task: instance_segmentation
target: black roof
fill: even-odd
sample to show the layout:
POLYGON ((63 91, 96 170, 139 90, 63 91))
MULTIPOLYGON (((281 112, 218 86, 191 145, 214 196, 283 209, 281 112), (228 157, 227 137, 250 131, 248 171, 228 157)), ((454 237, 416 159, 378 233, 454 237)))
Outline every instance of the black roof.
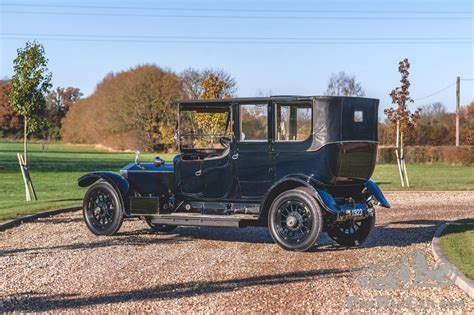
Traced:
POLYGON ((195 104, 203 104, 210 105, 214 104, 223 106, 222 105, 234 103, 261 103, 278 100, 281 101, 306 101, 311 100, 314 96, 309 96, 287 95, 276 95, 278 96, 262 97, 241 97, 237 98, 215 99, 210 99, 188 100, 179 100, 175 102, 178 104, 188 105, 195 104))
POLYGON ((276 96, 262 97, 243 97, 220 99, 209 99, 187 100, 179 100, 174 103, 181 105, 197 105, 214 106, 227 106, 233 103, 263 103, 271 101, 310 101, 314 99, 327 100, 331 99, 336 100, 344 100, 351 99, 351 101, 357 99, 376 100, 372 98, 349 96, 327 96, 315 95, 311 96, 291 95, 274 95, 276 96))

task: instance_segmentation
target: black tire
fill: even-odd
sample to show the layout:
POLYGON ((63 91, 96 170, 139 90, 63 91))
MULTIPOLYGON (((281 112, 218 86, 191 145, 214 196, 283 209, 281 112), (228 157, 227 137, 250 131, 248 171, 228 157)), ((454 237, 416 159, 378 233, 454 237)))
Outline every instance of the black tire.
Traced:
POLYGON ((339 244, 345 246, 349 247, 362 245, 363 243, 369 236, 371 231, 375 224, 375 213, 362 221, 351 222, 347 223, 339 223, 332 229, 328 231, 328 235, 335 241, 339 244))
POLYGON ((321 209, 318 203, 309 190, 305 188, 296 188, 282 193, 276 197, 269 209, 268 218, 268 222, 270 233, 273 239, 278 245, 287 250, 296 251, 306 251, 312 248, 318 240, 323 228, 323 218, 321 209))
POLYGON ((114 235, 120 228, 123 221, 123 209, 119 195, 112 185, 110 183, 103 181, 99 181, 92 185, 87 191, 83 200, 83 214, 86 225, 93 234, 98 235, 114 235))
POLYGON ((148 217, 146 217, 145 220, 149 226, 153 231, 165 233, 169 233, 175 230, 178 227, 175 225, 157 224, 151 222, 152 218, 148 217))

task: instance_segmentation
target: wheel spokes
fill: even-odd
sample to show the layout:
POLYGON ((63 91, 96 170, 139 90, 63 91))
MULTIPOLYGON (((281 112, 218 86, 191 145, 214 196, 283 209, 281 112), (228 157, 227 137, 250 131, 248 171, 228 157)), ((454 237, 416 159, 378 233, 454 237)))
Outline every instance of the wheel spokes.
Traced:
POLYGON ((92 224, 99 228, 103 229, 107 228, 111 224, 112 224, 116 207, 114 202, 109 192, 101 190, 98 190, 92 195, 87 203, 87 214, 90 219, 92 224))
POLYGON ((301 242, 309 233, 311 229, 312 219, 309 211, 304 203, 298 200, 288 200, 280 206, 277 212, 277 222, 276 229, 278 234, 284 239, 291 242, 301 242))
POLYGON ((347 235, 355 234, 360 228, 362 224, 360 221, 352 221, 354 222, 350 222, 342 223, 337 225, 337 229, 343 233, 347 235))

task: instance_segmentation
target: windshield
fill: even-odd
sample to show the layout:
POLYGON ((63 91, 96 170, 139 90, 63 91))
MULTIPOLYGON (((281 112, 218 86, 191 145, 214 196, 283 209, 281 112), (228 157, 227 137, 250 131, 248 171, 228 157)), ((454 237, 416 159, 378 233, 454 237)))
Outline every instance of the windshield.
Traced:
POLYGON ((219 138, 223 136, 230 137, 230 112, 227 107, 227 110, 208 112, 200 110, 181 110, 180 113, 180 127, 179 125, 180 145, 181 149, 225 149, 219 141, 219 138))

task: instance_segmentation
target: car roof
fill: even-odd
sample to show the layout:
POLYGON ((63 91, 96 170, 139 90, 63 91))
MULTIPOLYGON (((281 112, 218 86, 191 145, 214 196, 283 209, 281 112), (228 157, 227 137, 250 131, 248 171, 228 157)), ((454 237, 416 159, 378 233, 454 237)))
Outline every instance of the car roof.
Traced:
POLYGON ((270 101, 307 101, 312 100, 313 96, 284 95, 283 95, 276 95, 278 96, 262 97, 244 97, 236 98, 214 99, 210 99, 188 100, 180 100, 176 101, 176 104, 181 105, 186 105, 201 104, 221 106, 229 105, 233 103, 262 103, 270 101))

